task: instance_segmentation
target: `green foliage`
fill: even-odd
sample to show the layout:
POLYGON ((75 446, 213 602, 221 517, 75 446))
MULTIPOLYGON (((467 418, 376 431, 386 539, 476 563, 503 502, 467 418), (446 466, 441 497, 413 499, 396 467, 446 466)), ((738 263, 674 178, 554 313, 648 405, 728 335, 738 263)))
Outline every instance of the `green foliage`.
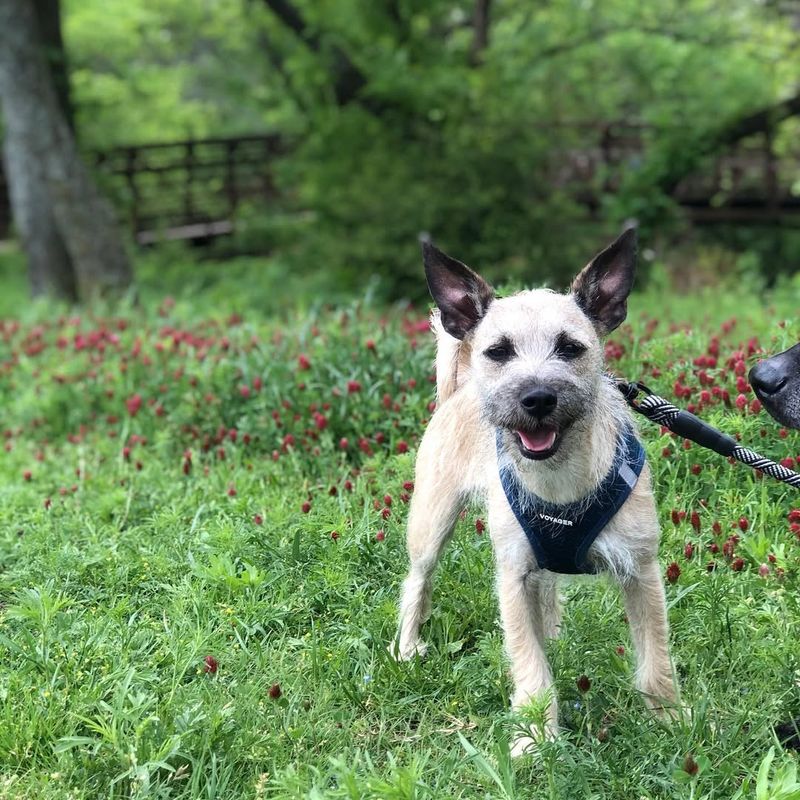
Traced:
MULTIPOLYGON (((269 275, 174 264, 175 298, 168 302, 152 288, 159 266, 147 266, 141 307, 80 316, 44 305, 26 309, 18 327, 7 319, 0 338, 0 383, 5 447, 0 453, 0 796, 11 798, 429 798, 775 798, 796 797, 794 757, 777 746, 772 726, 798 713, 800 545, 786 518, 797 499, 791 490, 643 425, 663 529, 661 564, 680 563, 680 577, 667 587, 674 663, 691 716, 669 725, 652 717, 631 687, 634 664, 618 593, 603 580, 567 582, 563 635, 549 646, 565 731, 530 757, 511 762, 508 741, 522 724, 537 724, 541 704, 508 713, 510 687, 494 595, 491 547, 474 525, 483 510, 468 508, 438 572, 433 615, 423 632, 431 648, 425 660, 397 665, 388 655, 405 561, 403 537, 415 443, 430 412, 432 347, 422 313, 377 306, 370 300, 329 309, 318 304, 269 318, 269 275), (742 570, 708 548, 739 530, 742 570), (699 530, 672 520, 672 509, 699 513, 699 530), (574 684, 578 674, 591 676, 591 690, 581 695, 574 684)), ((800 293, 793 283, 768 298, 768 312, 747 289, 677 298, 665 293, 656 274, 651 289, 632 298, 630 322, 614 335, 611 367, 669 394, 676 379, 699 393, 699 371, 705 368, 719 387, 735 392, 735 376, 726 363, 755 336, 771 351, 795 342, 800 332, 793 320, 800 293), (721 342, 718 367, 696 367, 714 335, 721 342)), ((711 422, 775 459, 800 453, 800 435, 782 436, 768 417, 715 401, 700 413, 711 422)))
MULTIPOLYGON (((728 124, 793 92, 797 69, 796 35, 779 4, 710 0, 652 2, 559 0, 535 5, 519 0, 492 4, 488 48, 474 55, 473 2, 347 0, 331 5, 295 0, 307 41, 288 29, 262 0, 210 0, 199 4, 138 0, 111 14, 100 0, 65 0, 66 28, 81 138, 88 147, 268 129, 280 130, 294 145, 278 166, 278 182, 297 223, 281 230, 268 211, 261 244, 279 249, 294 272, 332 272, 341 287, 360 287, 365 275, 380 273, 391 296, 419 296, 417 238, 427 232, 453 254, 495 275, 531 277, 562 284, 629 218, 639 219, 646 231, 674 231, 681 219, 664 187, 676 176, 706 167, 707 144, 728 124), (640 157, 625 157, 615 167, 566 181, 562 172, 603 147, 604 125, 611 121, 643 125, 644 151, 640 157), (348 60, 366 83, 349 103, 336 98, 336 85, 348 60), (590 222, 578 199, 594 193, 600 204, 590 222)), ((797 238, 770 230, 742 232, 740 228, 722 234, 731 247, 753 248, 768 277, 796 262, 797 238)), ((775 132, 777 153, 794 153, 797 123, 789 120, 775 132)))

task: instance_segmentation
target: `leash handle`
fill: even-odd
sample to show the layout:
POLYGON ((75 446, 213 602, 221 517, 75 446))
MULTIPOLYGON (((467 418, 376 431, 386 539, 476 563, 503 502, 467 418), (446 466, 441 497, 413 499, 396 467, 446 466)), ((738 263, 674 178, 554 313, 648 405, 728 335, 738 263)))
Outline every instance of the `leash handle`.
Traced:
POLYGON ((617 379, 613 379, 630 406, 637 412, 677 434, 721 455, 733 458, 776 479, 786 483, 796 488, 800 488, 800 474, 793 471, 742 446, 734 439, 718 430, 689 412, 679 409, 668 401, 654 393, 641 382, 630 383, 617 379), (639 394, 646 394, 642 400, 638 400, 639 394))
POLYGON ((733 456, 738 444, 735 439, 713 427, 688 411, 678 409, 667 401, 655 395, 651 395, 639 404, 637 411, 642 414, 662 424, 678 435, 690 440, 725 457, 733 456))

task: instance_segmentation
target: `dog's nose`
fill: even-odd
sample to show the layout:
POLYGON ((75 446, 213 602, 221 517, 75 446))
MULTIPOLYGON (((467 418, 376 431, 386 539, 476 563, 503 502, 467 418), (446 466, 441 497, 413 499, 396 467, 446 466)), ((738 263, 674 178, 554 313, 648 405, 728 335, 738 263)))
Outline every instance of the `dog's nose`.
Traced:
POLYGON ((526 392, 520 399, 521 404, 527 412, 538 419, 541 419, 554 410, 557 404, 557 395, 551 388, 541 387, 526 392))
POLYGON ((777 393, 787 382, 787 377, 784 373, 771 363, 770 359, 759 362, 749 371, 749 381, 752 387, 758 392, 764 395, 772 395, 777 393))

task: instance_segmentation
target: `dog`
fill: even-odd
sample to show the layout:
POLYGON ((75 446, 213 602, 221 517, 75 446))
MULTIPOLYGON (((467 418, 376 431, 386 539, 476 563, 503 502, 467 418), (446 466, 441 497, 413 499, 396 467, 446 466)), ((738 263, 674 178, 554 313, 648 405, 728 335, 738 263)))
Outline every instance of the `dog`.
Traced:
POLYGON ((407 540, 410 568, 402 587, 398 631, 393 647, 397 659, 406 660, 426 653, 419 628, 431 613, 432 574, 464 504, 475 495, 485 500, 495 561, 499 606, 514 687, 511 706, 518 709, 534 699, 548 698, 546 728, 527 730, 513 742, 513 755, 525 753, 541 734, 553 738, 558 732, 557 702, 545 649, 546 638, 557 636, 561 624, 556 575, 560 572, 607 572, 621 587, 637 656, 636 685, 652 708, 668 715, 677 702, 669 649, 665 596, 657 554, 660 532, 649 472, 624 399, 604 372, 603 338, 624 321, 635 272, 637 234, 630 228, 598 255, 575 278, 568 294, 538 288, 499 299, 484 278, 427 242, 422 245, 427 284, 437 307, 431 317, 436 339, 437 406, 418 448, 415 472, 415 491, 409 513, 407 540), (628 484, 619 508, 580 553, 575 520, 601 504, 611 476, 618 480, 626 468, 628 484), (624 443, 642 457, 633 469, 620 461, 624 443))
MULTIPOLYGON (((800 429, 800 343, 769 358, 759 361, 749 372, 749 382, 764 408, 776 421, 790 428, 800 429)), ((776 726, 774 731, 785 748, 800 750, 800 715, 794 719, 776 726)))
POLYGON ((767 359, 759 361, 749 372, 749 381, 755 393, 768 413, 783 425, 793 428, 800 428, 800 343, 784 351, 767 359))

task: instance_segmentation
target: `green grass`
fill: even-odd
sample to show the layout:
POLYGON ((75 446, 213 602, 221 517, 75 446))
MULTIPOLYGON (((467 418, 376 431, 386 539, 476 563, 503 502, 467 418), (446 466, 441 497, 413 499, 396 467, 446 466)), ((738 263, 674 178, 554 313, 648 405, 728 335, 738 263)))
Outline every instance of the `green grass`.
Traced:
MULTIPOLYGON (((268 278, 252 278, 243 266, 198 284, 172 277, 175 303, 162 303, 156 272, 146 266, 142 307, 101 319, 86 313, 79 320, 39 303, 0 328, 0 389, 5 447, 0 460, 0 798, 711 798, 756 797, 756 772, 772 746, 775 750, 767 785, 789 782, 794 756, 779 747, 772 725, 800 713, 800 545, 786 518, 798 499, 792 490, 695 448, 687 450, 644 422, 664 530, 661 562, 680 564, 680 578, 667 586, 674 662, 691 718, 668 726, 651 717, 631 687, 633 660, 618 591, 602 579, 567 582, 563 636, 550 649, 565 733, 534 757, 510 763, 507 742, 522 719, 508 712, 510 686, 494 594, 490 542, 474 528, 482 510, 469 508, 438 571, 433 618, 424 631, 431 650, 425 660, 396 665, 385 654, 395 628, 395 602, 406 565, 403 534, 414 453, 433 395, 429 334, 415 328, 421 316, 366 304, 287 312, 290 282, 276 286, 268 314, 254 298, 269 297, 268 278), (707 546, 724 542, 742 517, 749 525, 736 549, 742 569, 707 546), (574 681, 583 673, 591 678, 590 692, 581 695, 574 681), (689 754, 700 767, 693 777, 683 769, 689 754), (671 520, 673 509, 688 514, 676 527, 671 520), (689 525, 692 510, 699 512, 700 532, 689 525), (217 671, 205 671, 207 655, 216 659, 217 671)), ((680 299, 655 290, 630 300, 631 321, 614 338, 626 352, 610 366, 624 375, 643 378, 669 397, 680 372, 698 397, 697 358, 733 313, 738 323, 720 339, 719 367, 706 370, 719 386, 737 394, 726 360, 753 336, 769 351, 795 341, 800 331, 792 321, 800 292, 787 286, 763 304, 748 290, 680 299), (673 332, 660 318, 690 322, 673 332)), ((773 458, 800 454, 799 435, 782 437, 769 418, 715 404, 701 414, 773 458)), ((758 798, 798 797, 794 794, 764 789, 758 798)))

